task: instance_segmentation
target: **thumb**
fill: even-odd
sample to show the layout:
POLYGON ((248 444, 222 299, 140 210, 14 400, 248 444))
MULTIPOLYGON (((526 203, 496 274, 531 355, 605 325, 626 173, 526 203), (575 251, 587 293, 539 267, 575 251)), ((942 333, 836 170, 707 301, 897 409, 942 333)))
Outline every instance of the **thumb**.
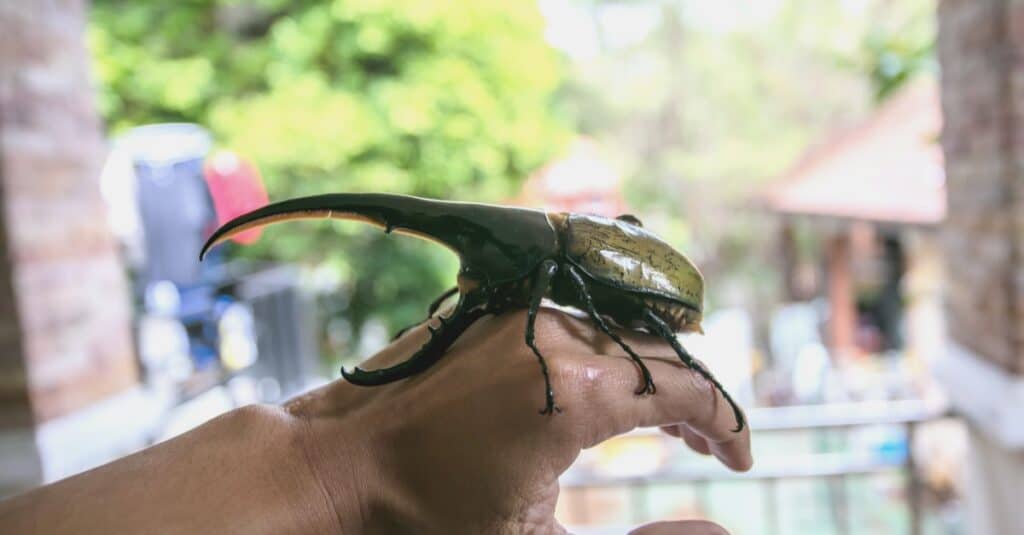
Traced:
POLYGON ((653 523, 644 525, 630 532, 630 535, 728 535, 728 532, 723 528, 715 523, 703 520, 685 520, 683 521, 666 521, 653 523))

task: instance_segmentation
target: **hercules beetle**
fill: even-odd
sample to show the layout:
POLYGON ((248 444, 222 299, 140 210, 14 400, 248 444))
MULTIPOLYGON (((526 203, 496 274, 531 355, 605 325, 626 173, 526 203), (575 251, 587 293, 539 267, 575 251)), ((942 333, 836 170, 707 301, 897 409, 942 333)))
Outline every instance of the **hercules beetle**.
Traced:
POLYGON ((744 427, 744 416, 723 386, 677 341, 676 332, 701 331, 703 276, 688 258, 645 229, 637 218, 626 214, 616 219, 570 213, 557 213, 473 203, 441 201, 401 195, 342 193, 297 198, 274 203, 233 219, 214 232, 202 249, 200 258, 215 245, 240 232, 274 222, 311 218, 333 218, 359 220, 401 233, 414 235, 445 245, 459 256, 461 263, 456 285, 430 305, 431 316, 446 298, 458 293, 458 302, 447 317, 439 316, 439 327, 428 326, 430 338, 409 360, 384 369, 341 371, 344 378, 355 385, 376 386, 417 375, 438 361, 453 343, 477 318, 515 308, 528 308, 525 342, 537 357, 545 382, 546 403, 540 414, 558 413, 545 361, 534 341, 534 323, 542 298, 586 312, 597 328, 621 346, 642 372, 643 384, 635 394, 654 394, 656 389, 650 373, 642 359, 610 327, 609 320, 625 328, 644 329, 669 343, 683 363, 710 381, 732 406, 739 431, 744 427))

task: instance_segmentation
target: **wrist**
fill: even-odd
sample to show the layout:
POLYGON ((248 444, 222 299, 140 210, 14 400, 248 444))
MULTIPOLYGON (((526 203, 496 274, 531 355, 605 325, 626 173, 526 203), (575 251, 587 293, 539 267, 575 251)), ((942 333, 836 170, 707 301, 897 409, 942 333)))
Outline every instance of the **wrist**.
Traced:
POLYGON ((312 423, 277 406, 265 405, 250 405, 228 413, 233 428, 239 430, 237 436, 247 443, 244 447, 251 453, 243 468, 253 474, 253 495, 260 498, 252 500, 254 518, 259 518, 267 533, 363 533, 359 496, 337 482, 324 480, 321 449, 336 444, 322 445, 311 434, 312 423))
POLYGON ((305 523, 309 533, 336 532, 351 534, 372 533, 371 512, 380 509, 379 479, 376 473, 376 464, 365 432, 352 432, 366 428, 334 417, 323 418, 287 407, 278 410, 289 430, 289 461, 284 469, 292 473, 301 489, 296 491, 309 508, 314 508, 307 517, 316 524, 305 523))

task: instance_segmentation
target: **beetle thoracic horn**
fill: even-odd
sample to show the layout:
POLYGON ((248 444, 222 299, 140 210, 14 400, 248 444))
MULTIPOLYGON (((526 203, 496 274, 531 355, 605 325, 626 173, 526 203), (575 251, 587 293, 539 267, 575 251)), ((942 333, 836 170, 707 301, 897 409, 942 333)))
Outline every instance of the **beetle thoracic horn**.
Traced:
POLYGON ((200 252, 200 259, 214 246, 243 231, 281 221, 328 218, 364 221, 380 227, 386 231, 413 235, 443 244, 460 256, 465 267, 487 273, 494 282, 517 276, 522 270, 524 262, 536 262, 536 235, 548 233, 553 244, 555 237, 544 213, 539 211, 464 202, 442 201, 401 195, 368 193, 337 193, 298 198, 274 203, 237 217, 224 225, 212 234, 200 252))

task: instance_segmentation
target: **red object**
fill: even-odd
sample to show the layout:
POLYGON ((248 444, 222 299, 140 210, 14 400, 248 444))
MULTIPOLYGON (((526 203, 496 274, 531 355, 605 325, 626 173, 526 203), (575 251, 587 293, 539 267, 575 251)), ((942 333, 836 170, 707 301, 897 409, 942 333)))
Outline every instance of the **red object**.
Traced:
MULTIPOLYGON (((268 204, 269 199, 260 174, 253 164, 230 151, 220 151, 207 158, 204 164, 204 176, 213 202, 219 226, 240 215, 268 204)), ((249 244, 255 242, 261 234, 261 229, 251 229, 235 235, 231 239, 242 244, 249 244)))

